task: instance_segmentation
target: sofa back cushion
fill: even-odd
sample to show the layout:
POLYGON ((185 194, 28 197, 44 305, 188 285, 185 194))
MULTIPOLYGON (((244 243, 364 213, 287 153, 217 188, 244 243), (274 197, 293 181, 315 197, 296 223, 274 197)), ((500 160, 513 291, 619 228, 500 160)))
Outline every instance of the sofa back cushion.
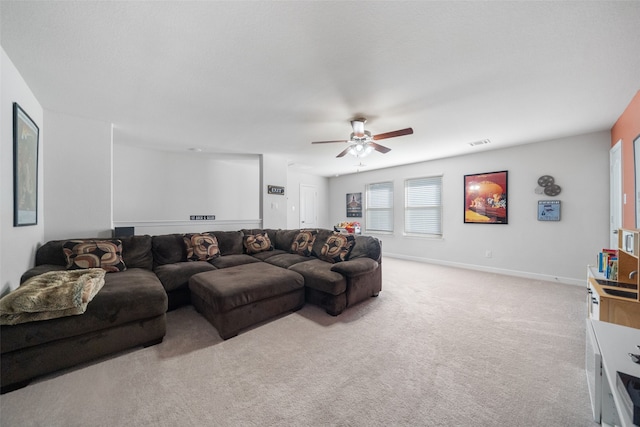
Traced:
POLYGON ((276 239, 271 241, 274 243, 275 249, 285 250, 285 251, 289 252, 294 239, 300 230, 295 229, 290 230, 277 230, 275 238, 276 239))
POLYGON ((353 235, 334 232, 321 241, 322 245, 319 252, 314 252, 314 256, 324 261, 331 263, 335 263, 348 260, 356 239, 353 235))
POLYGON ((186 261, 187 256, 182 234, 168 234, 166 235, 161 235, 153 236, 152 243, 153 262, 156 266, 186 261))
POLYGON ((63 250, 67 263, 67 269, 74 270, 96 268, 100 268, 108 272, 118 272, 126 270, 126 265, 122 258, 122 243, 120 239, 100 240, 72 240, 66 241, 63 245, 63 250))
MULTIPOLYGON (((122 242, 122 259, 127 268, 141 268, 151 270, 153 265, 153 258, 151 250, 152 246, 152 238, 148 235, 133 236, 121 237, 117 238, 122 242)), ((51 240, 36 250, 35 265, 54 265, 67 266, 67 260, 63 250, 63 245, 70 240, 82 241, 105 240, 97 238, 81 238, 77 239, 51 240)))
POLYGON ((215 235, 217 239, 221 255, 243 254, 243 235, 242 231, 214 231, 210 233, 215 235))

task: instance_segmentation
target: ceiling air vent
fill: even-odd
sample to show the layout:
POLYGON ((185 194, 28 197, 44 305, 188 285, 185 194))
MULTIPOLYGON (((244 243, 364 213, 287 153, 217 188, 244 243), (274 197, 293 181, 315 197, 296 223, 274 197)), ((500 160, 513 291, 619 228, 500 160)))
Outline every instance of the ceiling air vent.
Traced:
POLYGON ((482 140, 477 141, 473 142, 470 142, 469 145, 473 147, 476 146, 485 145, 490 143, 491 141, 488 139, 484 139, 482 140))

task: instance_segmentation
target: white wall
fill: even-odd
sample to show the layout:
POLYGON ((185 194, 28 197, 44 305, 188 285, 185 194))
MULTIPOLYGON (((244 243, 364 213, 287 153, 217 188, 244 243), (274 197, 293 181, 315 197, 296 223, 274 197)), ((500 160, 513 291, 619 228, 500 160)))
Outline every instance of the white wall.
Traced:
POLYGON ((376 235, 383 241, 383 252, 387 255, 508 274, 576 284, 585 284, 586 265, 594 263, 597 252, 608 245, 609 209, 609 160, 610 136, 608 132, 600 132, 503 149, 491 150, 469 155, 338 177, 330 179, 330 215, 333 223, 345 220, 345 193, 365 192, 365 184, 393 180, 395 210, 393 234, 376 235), (443 174, 443 239, 427 239, 403 236, 404 179, 443 174), (490 172, 508 169, 508 224, 464 224, 463 219, 463 175, 490 172), (537 200, 561 199, 561 222, 542 222, 537 220, 537 200), (556 198, 535 194, 538 176, 553 175, 563 190, 556 198), (491 258, 484 257, 487 249, 493 253, 491 258))
POLYGON ((85 237, 111 237, 111 172, 112 168, 111 141, 111 123, 104 122, 45 110, 45 124, 47 128, 47 162, 45 166, 45 195, 46 213, 45 240, 85 237))
POLYGON ((329 179, 327 178, 295 171, 290 169, 288 173, 287 182, 288 190, 286 203, 287 211, 287 220, 286 225, 281 228, 295 229, 300 227, 300 186, 304 184, 316 187, 318 194, 318 228, 324 228, 333 229, 333 224, 329 218, 329 179))
POLYGON ((113 180, 113 217, 115 226, 135 226, 137 234, 159 234, 173 232, 183 232, 231 229, 260 225, 260 158, 256 155, 227 155, 192 152, 178 153, 130 146, 116 141, 113 152, 114 157, 113 180), (215 221, 190 221, 190 215, 215 215, 215 221))
POLYGON ((286 228, 288 212, 286 199, 291 192, 295 190, 288 184, 287 171, 287 160, 284 156, 262 154, 262 179, 261 183, 262 201, 262 210, 263 228, 282 229, 286 228), (273 194, 268 194, 267 188, 270 185, 285 187, 285 195, 273 194))
POLYGON ((45 139, 45 127, 43 123, 43 109, 28 86, 3 49, 1 49, 0 64, 0 123, 2 124, 0 134, 0 274, 0 296, 18 287, 20 276, 29 268, 33 266, 35 251, 38 246, 44 239, 44 195, 46 191, 43 187, 43 174, 45 139), (39 127, 38 184, 38 212, 37 225, 17 227, 13 226, 13 102, 18 103, 21 107, 39 127))

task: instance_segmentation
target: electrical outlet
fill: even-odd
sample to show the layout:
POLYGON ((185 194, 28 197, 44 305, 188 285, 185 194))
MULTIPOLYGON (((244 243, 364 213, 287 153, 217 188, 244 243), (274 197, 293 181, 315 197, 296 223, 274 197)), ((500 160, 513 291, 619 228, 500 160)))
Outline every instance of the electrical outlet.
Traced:
POLYGON ((488 249, 485 252, 485 257, 488 258, 492 258, 492 251, 488 249))

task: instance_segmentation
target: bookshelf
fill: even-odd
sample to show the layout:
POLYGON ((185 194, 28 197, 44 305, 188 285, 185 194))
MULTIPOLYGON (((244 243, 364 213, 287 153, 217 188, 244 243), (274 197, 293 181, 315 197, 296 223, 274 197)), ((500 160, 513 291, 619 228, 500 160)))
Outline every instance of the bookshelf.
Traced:
POLYGON ((640 251, 639 238, 640 230, 634 230, 620 229, 618 233, 617 264, 617 276, 615 280, 610 280, 596 268, 588 267, 588 318, 640 329, 640 307, 639 276, 638 272, 640 267, 639 258, 640 251))

